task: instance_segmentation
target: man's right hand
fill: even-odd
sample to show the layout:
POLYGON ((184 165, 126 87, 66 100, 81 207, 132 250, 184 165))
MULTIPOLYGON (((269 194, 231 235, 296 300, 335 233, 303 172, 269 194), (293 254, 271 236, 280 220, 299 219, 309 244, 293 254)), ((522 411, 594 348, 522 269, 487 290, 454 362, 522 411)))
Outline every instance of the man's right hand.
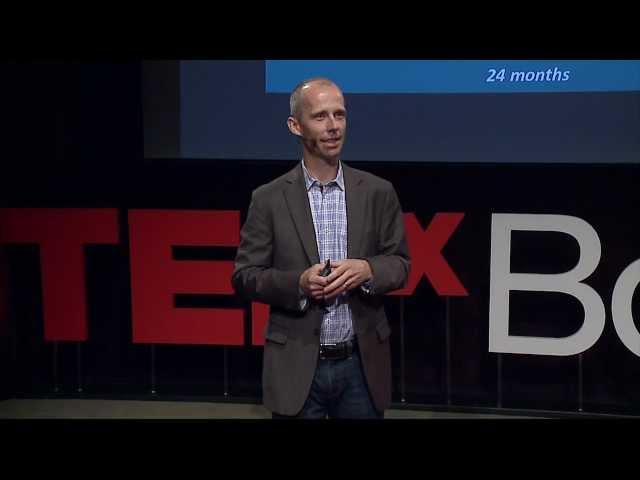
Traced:
POLYGON ((318 301, 324 299, 324 288, 327 284, 327 278, 319 275, 324 266, 321 262, 310 267, 301 274, 299 281, 300 288, 305 294, 308 297, 318 301))

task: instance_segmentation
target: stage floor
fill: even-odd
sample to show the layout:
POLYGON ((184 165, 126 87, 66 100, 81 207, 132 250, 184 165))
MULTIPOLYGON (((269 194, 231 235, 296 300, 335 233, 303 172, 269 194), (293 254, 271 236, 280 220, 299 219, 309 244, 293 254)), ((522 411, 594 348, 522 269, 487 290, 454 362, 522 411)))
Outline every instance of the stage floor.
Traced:
MULTIPOLYGON (((0 401, 0 419, 28 419, 51 418, 86 419, 102 418, 115 419, 271 419, 270 412, 261 405, 255 404, 177 401, 146 400, 61 399, 9 399, 0 401)), ((505 415, 485 413, 467 413, 440 411, 402 409, 389 409, 385 413, 385 419, 433 419, 450 418, 461 419, 482 418, 486 419, 541 418, 516 415, 505 415)))

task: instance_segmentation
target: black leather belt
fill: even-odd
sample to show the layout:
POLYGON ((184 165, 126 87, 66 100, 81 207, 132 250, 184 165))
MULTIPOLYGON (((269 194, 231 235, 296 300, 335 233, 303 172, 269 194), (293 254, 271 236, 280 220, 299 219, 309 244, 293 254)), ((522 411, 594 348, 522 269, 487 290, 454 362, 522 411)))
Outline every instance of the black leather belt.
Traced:
POLYGON ((319 353, 320 359, 327 360, 339 360, 349 358, 357 348, 357 343, 354 339, 334 344, 326 344, 320 345, 320 351, 319 353))

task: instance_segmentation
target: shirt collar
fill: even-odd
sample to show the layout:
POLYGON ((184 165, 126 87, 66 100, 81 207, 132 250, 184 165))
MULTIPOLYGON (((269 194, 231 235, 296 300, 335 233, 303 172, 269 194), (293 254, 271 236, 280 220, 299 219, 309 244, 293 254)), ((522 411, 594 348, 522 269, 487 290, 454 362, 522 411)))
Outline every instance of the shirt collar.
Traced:
MULTIPOLYGON (((319 180, 312 176, 312 175, 305 166, 304 161, 302 161, 302 165, 307 192, 317 181, 318 185, 323 185, 319 180)), ((328 182, 324 185, 328 185, 332 183, 336 183, 341 190, 345 190, 343 173, 342 166, 341 162, 339 160, 339 166, 337 174, 335 179, 328 182)))

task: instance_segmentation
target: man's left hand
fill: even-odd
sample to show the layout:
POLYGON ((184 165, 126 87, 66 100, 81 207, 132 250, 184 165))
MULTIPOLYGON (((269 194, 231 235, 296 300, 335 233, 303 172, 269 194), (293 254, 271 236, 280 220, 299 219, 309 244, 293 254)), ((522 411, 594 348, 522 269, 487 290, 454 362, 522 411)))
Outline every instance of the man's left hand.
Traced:
POLYGON ((324 289, 324 294, 325 300, 331 300, 346 291, 357 288, 366 281, 370 280, 373 276, 371 268, 369 264, 366 260, 356 259, 345 259, 331 262, 332 273, 326 277, 328 282, 324 289))

